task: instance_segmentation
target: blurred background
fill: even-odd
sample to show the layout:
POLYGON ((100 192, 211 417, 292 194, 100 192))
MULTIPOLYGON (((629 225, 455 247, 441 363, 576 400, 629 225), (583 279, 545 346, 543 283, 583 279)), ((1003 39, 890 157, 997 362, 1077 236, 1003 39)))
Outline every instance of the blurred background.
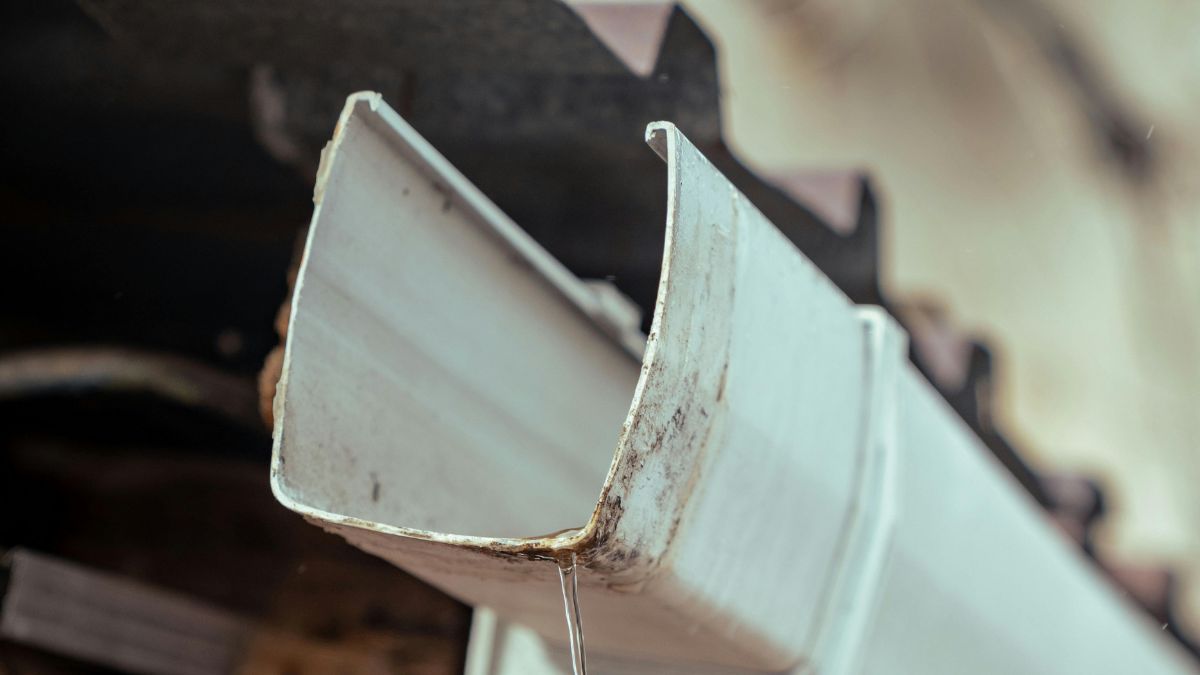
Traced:
POLYGON ((856 167, 867 171, 883 197, 883 286, 896 301, 938 303, 962 331, 985 337, 997 357, 995 415, 1029 459, 1045 469, 1088 473, 1103 480, 1112 509, 1098 530, 1101 549, 1116 559, 1170 561, 1198 581, 1188 584, 1190 618, 1200 620, 1200 126, 1200 7, 1182 2, 1133 3, 1044 0, 945 2, 938 0, 765 0, 741 3, 696 0, 686 3, 720 47, 726 138, 755 167, 770 173, 817 167, 856 167))
POLYGON ((1200 619, 1200 161, 1200 8, 1183 2, 1129 2, 880 0, 727 2, 695 0, 688 4, 718 43, 725 84, 726 135, 747 161, 769 172, 807 167, 860 167, 869 172, 884 200, 883 286, 895 300, 935 300, 962 330, 985 337, 998 356, 995 416, 1030 459, 1045 468, 1089 473, 1104 480, 1112 509, 1098 531, 1100 549, 1123 560, 1169 560, 1196 582, 1188 585, 1191 620, 1200 619))
POLYGON ((1200 8, 1193 3, 1039 0, 696 0, 675 4, 378 0, 137 3, 129 0, 17 0, 0 8, 0 200, 0 500, 0 548, 24 552, 36 580, 79 590, 29 601, 45 617, 100 607, 78 632, 169 608, 182 642, 135 661, 113 659, 115 636, 67 639, 47 619, 31 641, 0 624, 0 672, 198 672, 461 672, 470 611, 437 591, 317 530, 276 504, 267 487, 271 399, 299 243, 309 218, 316 161, 348 92, 377 90, 437 148, 577 275, 610 280, 644 309, 652 305, 662 240, 663 167, 641 141, 647 121, 671 119, 853 300, 887 305, 913 335, 913 360, 1053 519, 1162 628, 1191 645, 1200 628, 1200 118, 1200 8), (225 646, 198 658, 190 640, 225 646))

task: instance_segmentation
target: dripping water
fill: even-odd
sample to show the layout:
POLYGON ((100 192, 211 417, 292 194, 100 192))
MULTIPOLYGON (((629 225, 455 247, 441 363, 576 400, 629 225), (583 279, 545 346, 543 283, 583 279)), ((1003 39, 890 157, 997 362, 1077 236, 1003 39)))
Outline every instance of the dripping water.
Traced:
POLYGON ((572 552, 569 558, 558 560, 558 568, 568 632, 573 675, 586 675, 583 630, 578 598, 578 581, 576 571, 576 555, 572 552))

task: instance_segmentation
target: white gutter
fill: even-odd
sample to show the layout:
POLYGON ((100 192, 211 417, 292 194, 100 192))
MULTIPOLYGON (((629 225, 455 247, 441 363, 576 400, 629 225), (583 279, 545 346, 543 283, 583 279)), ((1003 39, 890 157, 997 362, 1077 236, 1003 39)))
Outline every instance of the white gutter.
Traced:
MULTIPOLYGON (((577 554, 587 645, 597 672, 639 672, 641 662, 673 663, 690 672, 783 671, 834 673, 1186 673, 1191 664, 1127 603, 1046 523, 1034 505, 904 358, 904 334, 882 311, 857 309, 668 122, 649 125, 646 141, 668 162, 667 243, 657 305, 639 371, 640 339, 625 316, 552 259, 372 93, 350 97, 318 173, 315 214, 297 287, 277 404, 272 486, 282 504, 467 602, 558 641, 565 634, 554 558, 577 554)), ((499 669, 481 642, 472 649, 474 673, 537 672, 533 661, 499 669)))

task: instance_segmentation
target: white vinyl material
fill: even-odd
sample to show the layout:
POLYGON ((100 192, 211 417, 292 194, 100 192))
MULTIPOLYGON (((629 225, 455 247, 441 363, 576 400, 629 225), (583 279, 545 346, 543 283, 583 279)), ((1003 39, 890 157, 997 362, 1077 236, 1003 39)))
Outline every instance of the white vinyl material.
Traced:
POLYGON ((554 558, 577 555, 586 641, 594 673, 914 673, 1179 674, 1190 667, 1173 645, 1113 593, 1080 555, 1053 531, 1027 497, 905 360, 904 334, 882 311, 856 308, 669 123, 650 124, 646 140, 667 163, 668 196, 663 270, 651 330, 643 340, 620 304, 571 275, 484 197, 374 93, 351 96, 321 163, 314 217, 296 291, 277 406, 272 486, 282 504, 473 605, 491 608, 472 637, 471 674, 550 673, 565 630, 554 558))

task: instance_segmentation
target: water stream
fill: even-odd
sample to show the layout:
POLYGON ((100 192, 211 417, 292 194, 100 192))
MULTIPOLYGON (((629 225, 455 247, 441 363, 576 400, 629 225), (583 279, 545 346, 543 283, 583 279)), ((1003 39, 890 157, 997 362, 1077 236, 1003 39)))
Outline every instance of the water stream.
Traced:
POLYGON ((586 669, 583 630, 578 597, 578 581, 576 571, 576 559, 573 552, 568 559, 558 561, 558 568, 568 632, 573 675, 586 675, 586 669))

